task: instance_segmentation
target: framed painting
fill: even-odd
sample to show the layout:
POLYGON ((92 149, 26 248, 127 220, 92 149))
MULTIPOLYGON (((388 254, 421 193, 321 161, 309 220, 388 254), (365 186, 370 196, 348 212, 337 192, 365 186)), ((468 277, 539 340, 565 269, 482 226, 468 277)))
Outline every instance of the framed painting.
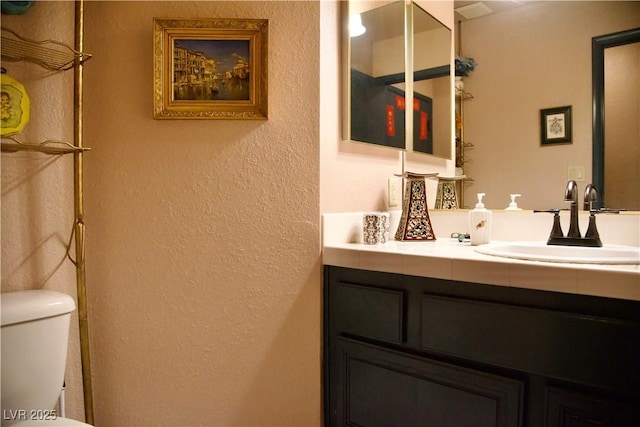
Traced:
POLYGON ((155 119, 267 119, 268 108, 267 83, 268 20, 254 19, 170 19, 154 18, 154 107, 153 114, 155 119))
POLYGON ((572 143, 572 124, 571 120, 572 106, 564 106, 553 108, 540 110, 541 140, 541 145, 572 143))

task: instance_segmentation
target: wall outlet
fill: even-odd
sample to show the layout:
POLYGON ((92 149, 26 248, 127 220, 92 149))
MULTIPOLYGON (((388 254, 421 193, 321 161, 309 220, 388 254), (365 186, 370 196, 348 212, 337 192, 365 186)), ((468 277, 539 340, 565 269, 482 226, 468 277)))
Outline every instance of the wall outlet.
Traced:
POLYGON ((400 195, 401 190, 400 188, 401 184, 400 179, 393 177, 388 179, 388 205, 391 207, 395 207, 399 205, 400 195))

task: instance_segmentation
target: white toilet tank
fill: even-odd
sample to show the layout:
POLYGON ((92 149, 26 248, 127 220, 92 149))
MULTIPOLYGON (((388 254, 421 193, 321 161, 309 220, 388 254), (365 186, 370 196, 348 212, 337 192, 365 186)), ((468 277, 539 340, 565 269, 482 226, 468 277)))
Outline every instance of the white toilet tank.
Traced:
POLYGON ((63 385, 67 352, 70 320, 70 314, 75 308, 74 300, 66 294, 47 290, 18 291, 0 295, 1 311, 1 389, 2 425, 6 426, 22 421, 54 414, 46 414, 55 407, 63 385))

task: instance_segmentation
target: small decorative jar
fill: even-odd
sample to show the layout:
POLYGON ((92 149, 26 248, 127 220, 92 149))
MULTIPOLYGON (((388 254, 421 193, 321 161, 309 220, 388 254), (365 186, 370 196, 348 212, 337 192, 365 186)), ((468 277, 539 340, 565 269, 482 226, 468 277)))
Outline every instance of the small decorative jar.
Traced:
POLYGON ((363 216, 363 242, 366 244, 383 244, 387 242, 389 238, 389 220, 390 214, 387 212, 374 212, 372 213, 365 213, 363 216))

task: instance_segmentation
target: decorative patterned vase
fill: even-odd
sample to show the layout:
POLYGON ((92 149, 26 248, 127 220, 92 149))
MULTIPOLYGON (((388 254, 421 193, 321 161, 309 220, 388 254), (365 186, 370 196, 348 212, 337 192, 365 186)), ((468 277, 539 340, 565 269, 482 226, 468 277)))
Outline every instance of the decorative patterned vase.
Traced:
POLYGON ((435 177, 439 174, 419 174, 407 172, 401 175, 405 180, 405 190, 403 202, 402 214, 398 228, 395 235, 395 240, 402 241, 420 241, 437 240, 430 221, 426 195, 426 185, 425 178, 435 177))
POLYGON ((459 209, 460 202, 458 194, 456 181, 462 180, 466 178, 465 174, 454 177, 439 177, 435 204, 434 209, 459 209))

